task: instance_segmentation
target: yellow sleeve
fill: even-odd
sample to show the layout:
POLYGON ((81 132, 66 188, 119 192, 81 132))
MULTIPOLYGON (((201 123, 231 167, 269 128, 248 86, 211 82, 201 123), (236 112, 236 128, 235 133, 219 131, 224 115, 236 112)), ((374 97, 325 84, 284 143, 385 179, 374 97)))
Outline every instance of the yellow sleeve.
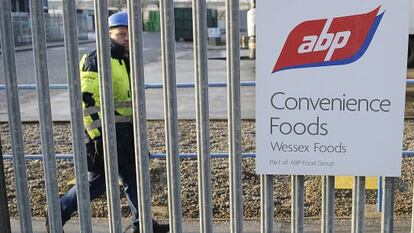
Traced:
POLYGON ((87 54, 81 59, 80 66, 82 69, 80 72, 82 99, 83 118, 84 126, 90 137, 94 139, 101 135, 100 128, 101 127, 100 122, 101 114, 99 110, 100 106, 99 85, 99 79, 97 71, 87 71, 83 70, 83 66, 86 60, 86 59, 90 59, 87 54))

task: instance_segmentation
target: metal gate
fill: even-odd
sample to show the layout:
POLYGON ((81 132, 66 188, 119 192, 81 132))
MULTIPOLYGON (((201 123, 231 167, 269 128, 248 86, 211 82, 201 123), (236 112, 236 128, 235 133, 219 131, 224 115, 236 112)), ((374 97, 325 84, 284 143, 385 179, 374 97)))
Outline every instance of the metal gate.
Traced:
MULTIPOLYGON (((243 223, 241 130, 240 77, 239 0, 226 0, 228 122, 230 195, 230 232, 238 233, 243 232, 243 223)), ((170 232, 182 233, 181 192, 178 147, 178 129, 174 32, 174 4, 172 0, 160 0, 161 19, 163 91, 164 91, 168 194, 170 232)), ((208 85, 207 58, 207 9, 205 0, 193 0, 193 12, 196 108, 198 148, 197 152, 199 185, 200 232, 209 233, 213 231, 210 158, 208 85)), ((128 0, 130 43, 134 133, 135 138, 139 209, 141 232, 152 233, 149 163, 147 137, 143 60, 141 0, 128 0)), ((78 39, 76 21, 75 1, 63 0, 67 76, 70 96, 73 150, 78 194, 79 232, 92 232, 91 214, 83 127, 79 73, 78 39)), ((97 32, 97 49, 98 53, 101 96, 103 119, 103 136, 105 143, 105 166, 110 232, 122 232, 121 215, 118 182, 117 157, 114 122, 114 107, 112 93, 108 30, 108 10, 107 1, 95 0, 95 17, 97 32)), ((35 67, 39 105, 44 167, 50 227, 51 232, 62 232, 56 173, 56 159, 51 128, 52 123, 50 102, 43 8, 41 1, 30 1, 35 67)), ((0 0, 1 47, 3 56, 12 147, 21 232, 29 233, 33 232, 26 172, 26 160, 23 148, 23 140, 16 70, 10 0, 0 0)), ((291 222, 291 232, 297 233, 304 232, 304 176, 291 176, 292 201, 291 222)), ((274 176, 264 174, 261 178, 261 232, 273 232, 274 216, 273 192, 274 176)), ((334 232, 334 177, 322 177, 323 192, 321 232, 334 232)), ((353 192, 352 223, 352 232, 364 232, 365 177, 355 177, 353 192)), ((382 232, 393 232, 393 204, 394 178, 386 177, 383 196, 382 232)), ((0 160, 0 222, 1 232, 10 232, 10 222, 5 191, 3 167, 3 160, 0 160)))

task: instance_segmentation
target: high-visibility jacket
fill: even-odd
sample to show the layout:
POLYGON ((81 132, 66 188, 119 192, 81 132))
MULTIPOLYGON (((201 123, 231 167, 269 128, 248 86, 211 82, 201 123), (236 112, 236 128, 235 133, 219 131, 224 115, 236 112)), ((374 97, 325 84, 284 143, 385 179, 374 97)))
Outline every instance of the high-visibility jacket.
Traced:
MULTIPOLYGON (((96 49, 83 56, 80 62, 81 71, 80 72, 82 97, 83 119, 85 129, 91 139, 95 139, 101 137, 102 130, 101 127, 101 118, 102 116, 100 108, 99 80, 98 75, 96 49)), ((129 60, 126 56, 125 49, 124 47, 113 43, 111 46, 111 56, 112 84, 113 97, 115 112, 115 124, 119 123, 132 122, 131 88, 129 74, 129 60)))

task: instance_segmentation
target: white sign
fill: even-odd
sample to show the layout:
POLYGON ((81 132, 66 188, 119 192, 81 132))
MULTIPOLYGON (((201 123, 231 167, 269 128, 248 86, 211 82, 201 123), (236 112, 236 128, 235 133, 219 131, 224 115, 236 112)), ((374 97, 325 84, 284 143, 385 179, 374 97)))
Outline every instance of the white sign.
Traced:
POLYGON ((306 1, 294 0, 289 1, 269 0, 257 2, 257 43, 256 106, 257 148, 256 171, 260 174, 323 175, 380 176, 400 176, 405 96, 408 22, 408 0, 397 1, 387 0, 364 1, 360 0, 339 1, 319 0, 306 1))

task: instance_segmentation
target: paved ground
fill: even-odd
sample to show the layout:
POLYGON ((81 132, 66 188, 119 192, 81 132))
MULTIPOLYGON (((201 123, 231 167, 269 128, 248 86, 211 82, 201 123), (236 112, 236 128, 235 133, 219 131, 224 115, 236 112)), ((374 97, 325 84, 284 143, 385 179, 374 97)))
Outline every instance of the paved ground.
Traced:
MULTIPOLYGON (((144 38, 144 71, 146 83, 162 83, 162 61, 160 55, 160 38, 159 33, 145 33, 144 38)), ((177 83, 194 83, 194 68, 192 42, 176 42, 176 77, 177 83)), ((209 82, 226 82, 226 71, 225 46, 209 46, 208 58, 209 82)), ((53 43, 48 50, 49 66, 49 77, 50 83, 66 83, 66 79, 64 69, 65 65, 64 56, 64 49, 62 43, 53 43)), ((227 119, 227 91, 225 87, 217 87, 209 90, 210 119, 227 119)), ((68 90, 51 90, 51 97, 52 115, 54 121, 70 121, 70 116, 68 90)), ((19 83, 33 83, 35 82, 31 60, 30 46, 17 48, 16 54, 18 66, 18 79, 19 83)), ((177 92, 178 116, 181 119, 195 119, 195 99, 194 88, 179 88, 177 92)), ((22 121, 38 121, 38 106, 36 92, 35 90, 19 90, 22 121)), ((147 119, 164 119, 163 89, 146 89, 147 111, 147 119)), ((255 87, 241 87, 241 102, 242 118, 247 119, 254 119, 255 109, 255 87)), ((255 60, 241 59, 240 63, 241 65, 240 75, 242 81, 255 81, 255 60)), ((91 35, 91 40, 81 42, 79 52, 82 54, 89 49, 94 47, 93 35, 91 35)), ((7 108, 6 101, 0 101, 0 121, 7 121, 7 108)), ((407 77, 414 78, 414 69, 407 71, 407 77)), ((244 59, 248 54, 248 50, 240 50, 241 56, 244 59)), ((6 99, 5 91, 0 89, 0 99, 6 99)), ((408 85, 408 91, 413 90, 413 85, 408 85)), ((0 78, 0 84, 4 84, 3 78, 0 78)))
MULTIPOLYGON (((394 233, 405 233, 410 232, 411 219, 405 218, 400 219, 396 219, 394 223, 394 233)), ((335 219, 334 232, 337 233, 347 233, 351 232, 351 219, 335 219)), ((365 226, 365 232, 370 233, 376 233, 381 232, 381 224, 380 219, 366 219, 365 226)), ((290 232, 290 219, 276 219, 274 226, 274 232, 281 233, 286 233, 290 232)), ((321 232, 321 222, 310 219, 305 220, 304 232, 309 233, 317 233, 321 232)), ((109 232, 107 219, 95 219, 92 220, 93 224, 93 232, 105 233, 109 232)), ((244 232, 253 233, 260 233, 260 220, 252 220, 243 222, 243 228, 244 232)), ((199 227, 199 221, 183 221, 183 233, 196 233, 200 232, 199 227)), ((218 233, 229 233, 229 221, 214 221, 213 232, 218 233)), ((33 219, 33 229, 34 233, 45 233, 44 219, 40 218, 33 219)), ((67 223, 64 229, 66 233, 75 233, 79 232, 78 220, 74 219, 67 223)), ((13 227, 11 232, 20 232, 19 230, 18 221, 14 219, 12 222, 13 227)), ((123 230, 128 224, 128 219, 123 219, 123 230)))
MULTIPOLYGON (((177 81, 179 83, 188 82, 193 83, 194 79, 192 47, 191 43, 180 44, 180 49, 177 49, 176 59, 177 81)), ((208 64, 209 70, 209 82, 226 82, 226 74, 225 47, 210 47, 208 64)), ((227 118, 226 88, 222 87, 218 88, 210 89, 209 93, 210 107, 210 117, 213 119, 223 119, 227 118)), ((67 121, 70 119, 69 112, 68 91, 54 90, 51 93, 52 114, 55 121, 67 121)), ((180 119, 195 119, 195 103, 194 89, 178 89, 178 115, 180 119)), ((163 119, 164 113, 162 89, 149 89, 146 91, 147 107, 147 113, 148 119, 163 119)), ((33 93, 23 95, 24 97, 20 99, 21 105, 22 121, 33 121, 38 119, 38 109, 35 91, 24 91, 33 93)), ((255 92, 253 87, 243 87, 241 92, 242 110, 242 118, 254 118, 255 110, 255 105, 254 98, 255 92)), ((147 83, 162 83, 161 70, 161 58, 155 58, 145 63, 145 78, 147 83)), ((241 81, 255 81, 255 65, 253 60, 241 59, 241 81)), ((394 228, 394 232, 410 232, 411 219, 396 219, 394 228)), ((349 219, 342 220, 338 218, 335 223, 335 232, 346 233, 351 232, 351 224, 349 219)), ((366 220, 366 232, 380 232, 381 223, 379 218, 366 220)), ((93 219, 94 232, 108 232, 108 226, 107 219, 93 219)), ((260 221, 246 221, 244 224, 244 232, 256 233, 260 232, 260 221)), ((274 226, 275 232, 290 232, 290 220, 277 220, 274 226)), ((199 232, 199 224, 195 221, 185 221, 183 227, 183 233, 192 233, 199 232)), ((321 232, 319 222, 310 220, 306 220, 304 232, 321 232)), ((214 232, 219 233, 225 233, 229 232, 229 223, 224 221, 217 221, 214 225, 214 232)), ((44 219, 34 218, 33 225, 34 232, 45 232, 44 219)), ((78 227, 78 221, 75 219, 65 225, 65 233, 79 232, 78 227)), ((7 112, 5 109, 5 103, 3 100, 0 104, 0 121, 7 121, 7 112)), ((13 227, 12 232, 20 232, 18 220, 12 219, 12 225, 13 227)), ((247 51, 242 49, 241 56, 243 57, 247 56, 247 51)), ((4 91, 0 91, 0 98, 5 100, 4 91)), ((55 44, 52 49, 61 49, 61 45, 55 44)), ((128 223, 128 219, 124 219, 124 228, 128 223)), ((408 74, 413 75, 412 69, 408 74)))
MULTIPOLYGON (((178 42, 176 48, 176 77, 177 83, 194 83, 194 67, 192 42, 178 42)), ((227 78, 226 71, 225 46, 210 46, 209 51, 208 70, 209 82, 226 82, 227 78)), ((227 91, 226 87, 218 87, 209 89, 210 119, 227 119, 227 91)), ((68 90, 51 90, 51 96, 52 116, 54 121, 70 121, 70 116, 68 90)), ((177 93, 178 117, 181 119, 195 119, 195 92, 194 88, 178 88, 177 93)), ((35 90, 19 90, 20 95, 21 117, 23 121, 38 121, 38 104, 35 90)), ((147 89, 146 93, 147 109, 147 119, 164 119, 163 89, 147 89)), ((146 83, 163 83, 162 76, 162 61, 161 57, 156 57, 156 54, 152 54, 150 60, 148 60, 144 66, 145 79, 146 83)), ((241 94, 242 114, 242 118, 253 119, 255 114, 254 91, 254 87, 242 87, 241 94)), ((254 60, 242 59, 240 62, 240 75, 242 81, 255 81, 255 64, 254 60)), ((0 121, 7 121, 7 111, 6 102, 0 103, 0 121)), ((63 44, 51 44, 51 49, 63 49, 63 44)), ((248 50, 241 50, 241 55, 244 59, 248 54, 248 50)), ((22 51, 27 51, 30 47, 24 48, 17 48, 18 53, 22 51)), ((0 98, 6 98, 5 91, 0 91, 0 98)), ((58 65, 48 67, 55 70, 58 65)), ((82 43, 93 43, 93 41, 86 41, 82 43)), ((144 57, 145 55, 148 51, 144 51, 144 57)), ((65 63, 60 65, 64 67, 65 63)), ((52 80, 53 76, 48 79, 52 80)))

